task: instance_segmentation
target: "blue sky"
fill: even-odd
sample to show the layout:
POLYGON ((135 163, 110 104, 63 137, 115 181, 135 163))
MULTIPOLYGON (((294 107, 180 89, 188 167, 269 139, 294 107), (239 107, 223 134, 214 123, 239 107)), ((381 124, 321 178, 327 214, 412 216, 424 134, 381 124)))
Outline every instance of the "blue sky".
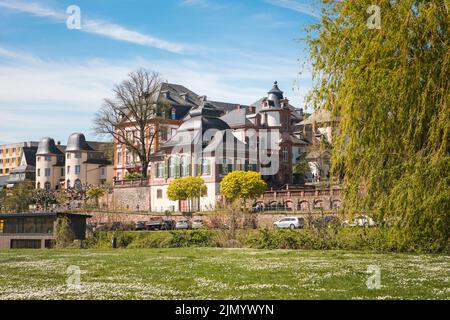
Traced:
POLYGON ((125 78, 129 72, 141 67, 159 72, 167 81, 184 85, 195 92, 213 100, 249 104, 259 99, 271 88, 273 81, 277 80, 285 94, 296 107, 304 107, 303 98, 311 87, 311 77, 308 68, 301 67, 307 56, 303 43, 295 40, 304 36, 302 29, 309 24, 317 22, 318 10, 315 0, 135 0, 88 0, 80 1, 40 0, 34 1, 0 0, 0 143, 39 139, 44 136, 51 136, 64 142, 71 132, 82 131, 91 139, 96 138, 91 129, 93 116, 104 98, 111 96, 111 87, 125 78), (67 9, 71 5, 77 5, 81 10, 81 30, 69 30, 66 25, 67 9))

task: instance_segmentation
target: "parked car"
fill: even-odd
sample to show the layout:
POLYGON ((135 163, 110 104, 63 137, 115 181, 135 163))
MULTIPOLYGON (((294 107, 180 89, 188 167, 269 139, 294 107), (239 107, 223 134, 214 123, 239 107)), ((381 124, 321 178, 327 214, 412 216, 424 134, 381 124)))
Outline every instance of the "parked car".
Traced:
POLYGON ((148 230, 161 230, 163 225, 163 221, 161 220, 152 220, 145 223, 145 229, 148 230))
POLYGON ((173 220, 164 220, 161 226, 161 230, 174 230, 176 225, 176 222, 173 220))
POLYGON ((352 220, 354 221, 345 220, 343 224, 345 225, 343 226, 354 227, 373 227, 377 225, 377 224, 371 217, 364 215, 359 215, 352 220))
POLYGON ((283 218, 273 223, 273 224, 275 228, 284 229, 291 228, 289 229, 303 228, 305 225, 305 219, 304 219, 300 217, 286 217, 288 218, 283 218))
POLYGON ((194 229, 200 229, 204 227, 204 224, 202 220, 197 219, 192 222, 191 228, 194 229))
POLYGON ((333 216, 324 216, 311 221, 311 225, 316 228, 321 228, 333 226, 333 225, 338 226, 341 224, 339 219, 337 217, 333 216))
POLYGON ((144 221, 139 221, 135 223, 134 230, 139 231, 145 230, 146 228, 146 222, 144 221))
POLYGON ((185 230, 189 229, 189 221, 187 220, 180 220, 176 222, 175 229, 180 230, 185 230))

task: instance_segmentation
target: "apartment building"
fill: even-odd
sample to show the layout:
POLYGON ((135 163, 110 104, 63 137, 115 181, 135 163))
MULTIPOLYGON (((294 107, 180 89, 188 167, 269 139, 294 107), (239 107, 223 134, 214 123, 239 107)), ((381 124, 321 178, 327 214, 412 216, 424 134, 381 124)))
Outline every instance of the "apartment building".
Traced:
POLYGON ((26 141, 27 142, 22 142, 0 145, 0 188, 5 187, 8 185, 10 179, 10 175, 19 167, 21 166, 23 158, 24 150, 28 157, 29 158, 33 158, 33 154, 35 154, 38 146, 38 142, 26 141))

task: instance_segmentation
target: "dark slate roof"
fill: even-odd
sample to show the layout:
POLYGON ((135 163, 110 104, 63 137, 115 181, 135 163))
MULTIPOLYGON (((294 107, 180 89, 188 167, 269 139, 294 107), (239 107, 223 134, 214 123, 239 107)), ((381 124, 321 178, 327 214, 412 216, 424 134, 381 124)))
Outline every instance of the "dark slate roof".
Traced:
POLYGON ((69 137, 66 148, 66 152, 69 151, 92 151, 94 150, 87 142, 83 133, 74 133, 69 137))
POLYGON ((35 166, 36 164, 36 159, 37 147, 23 147, 22 163, 23 162, 30 166, 35 166))
POLYGON ((59 216, 78 217, 90 218, 93 216, 86 214, 67 213, 55 212, 27 212, 23 213, 4 214, 0 214, 0 218, 7 218, 28 217, 55 217, 59 216))
POLYGON ((227 123, 230 127, 235 128, 233 127, 250 126, 254 126, 252 122, 247 118, 248 113, 248 109, 244 108, 242 109, 236 109, 229 112, 222 116, 221 119, 227 123))
POLYGON ((9 180, 9 176, 0 176, 0 188, 4 187, 8 184, 7 181, 9 180))
POLYGON ((199 140, 205 131, 210 129, 223 130, 230 129, 230 126, 225 122, 219 118, 220 112, 209 103, 205 102, 202 106, 191 110, 190 113, 191 118, 185 121, 177 130, 175 135, 168 141, 162 145, 162 148, 166 148, 192 143, 196 142, 191 140, 199 140))
POLYGON ((54 139, 53 139, 49 137, 45 137, 40 140, 36 154, 38 155, 55 154, 63 154, 64 152, 60 150, 59 146, 56 145, 54 139))
POLYGON ((249 108, 249 106, 239 104, 222 102, 216 101, 207 101, 210 103, 218 110, 222 112, 220 113, 225 113, 238 109, 238 108, 243 109, 249 108))
POLYGON ((316 123, 321 123, 334 122, 339 121, 339 117, 333 117, 331 112, 322 108, 315 110, 311 115, 297 125, 301 126, 316 123))
POLYGON ((273 87, 268 93, 268 97, 269 99, 274 96, 281 100, 283 99, 283 92, 279 89, 277 80, 276 82, 275 80, 273 87))
POLYGON ((112 164, 110 163, 112 162, 106 159, 89 159, 85 161, 84 162, 84 163, 91 164, 108 165, 112 164))
POLYGON ((162 83, 158 99, 161 102, 169 104, 173 108, 175 108, 175 119, 179 120, 186 116, 191 108, 199 107, 202 103, 202 99, 199 95, 185 87, 181 85, 169 83, 162 83))

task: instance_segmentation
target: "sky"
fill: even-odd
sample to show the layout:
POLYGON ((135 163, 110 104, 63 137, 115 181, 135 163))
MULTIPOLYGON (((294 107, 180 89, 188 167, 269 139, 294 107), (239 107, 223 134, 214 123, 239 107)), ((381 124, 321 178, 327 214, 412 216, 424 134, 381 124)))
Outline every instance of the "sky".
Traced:
POLYGON ((130 72, 140 68, 145 68, 158 72, 169 82, 183 85, 200 95, 206 95, 212 100, 244 104, 251 104, 267 94, 275 80, 295 107, 304 107, 304 98, 312 84, 305 45, 300 39, 305 36, 304 27, 319 20, 316 0, 78 0, 39 0, 35 1, 13 0, 0 0, 0 144, 23 141, 37 141, 46 136, 65 142, 72 132, 83 132, 91 140, 98 139, 92 129, 92 121, 104 98, 112 97, 111 91, 114 85, 124 80, 130 72), (69 28, 66 21, 73 15, 72 4, 80 9, 80 28, 69 28))

